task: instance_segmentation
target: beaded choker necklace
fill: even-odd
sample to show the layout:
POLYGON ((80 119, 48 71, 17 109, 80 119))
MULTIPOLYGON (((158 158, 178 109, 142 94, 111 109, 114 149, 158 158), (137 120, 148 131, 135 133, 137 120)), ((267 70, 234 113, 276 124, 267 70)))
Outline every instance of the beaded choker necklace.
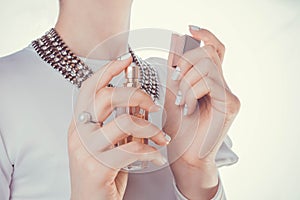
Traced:
MULTIPOLYGON (((58 71, 62 74, 64 78, 79 88, 80 88, 83 81, 84 81, 95 73, 77 56, 70 50, 59 35, 53 27, 46 34, 32 42, 32 46, 38 54, 43 60, 51 65, 54 69, 58 71)), ((140 81, 141 88, 151 96, 153 100, 159 99, 159 84, 158 77, 156 69, 152 66, 146 61, 137 56, 128 45, 128 50, 133 58, 133 62, 139 66, 140 72, 140 81)))

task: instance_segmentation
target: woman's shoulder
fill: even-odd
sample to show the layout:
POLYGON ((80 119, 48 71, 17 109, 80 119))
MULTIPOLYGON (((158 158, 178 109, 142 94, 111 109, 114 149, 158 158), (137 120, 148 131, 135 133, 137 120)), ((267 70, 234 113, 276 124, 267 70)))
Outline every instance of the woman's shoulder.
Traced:
POLYGON ((24 71, 28 71, 29 70, 36 64, 40 62, 40 61, 38 56, 31 44, 26 47, 20 50, 3 57, 0 58, 0 73, 1 79, 6 77, 8 75, 22 74, 24 71))
MULTIPOLYGON (((39 89, 48 85, 49 87, 56 79, 56 71, 51 68, 48 63, 42 60, 32 46, 28 44, 28 46, 18 51, 4 57, 0 57, 0 91, 3 96, 9 100, 13 96, 20 95, 17 97, 21 97, 23 95, 28 95, 32 93, 36 93, 39 89)), ((4 101, 3 98, 0 102, 4 101)))
POLYGON ((27 91, 33 88, 41 86, 40 84, 43 82, 49 82, 49 76, 53 75, 55 70, 50 67, 48 63, 43 60, 42 59, 31 45, 30 43, 28 46, 22 49, 4 57, 0 57, 0 91, 10 91, 14 92, 26 90, 27 91))

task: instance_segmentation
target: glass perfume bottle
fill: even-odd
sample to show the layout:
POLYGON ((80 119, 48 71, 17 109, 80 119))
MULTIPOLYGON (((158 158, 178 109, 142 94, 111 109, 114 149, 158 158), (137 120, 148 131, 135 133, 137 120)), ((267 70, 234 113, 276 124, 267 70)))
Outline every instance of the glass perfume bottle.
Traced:
MULTIPOLYGON (((140 88, 139 77, 140 76, 139 67, 133 61, 130 66, 128 66, 125 70, 125 81, 123 85, 125 87, 129 87, 140 88)), ((117 115, 119 115, 125 113, 147 120, 148 120, 148 111, 147 111, 137 106, 133 107, 117 108, 117 115)), ((148 161, 137 161, 123 168, 124 170, 131 171, 143 169, 147 167, 148 165, 148 161)), ((118 142, 116 145, 117 146, 128 143, 132 141, 136 141, 140 142, 144 144, 148 144, 148 138, 139 138, 131 136, 128 136, 128 137, 118 142)))

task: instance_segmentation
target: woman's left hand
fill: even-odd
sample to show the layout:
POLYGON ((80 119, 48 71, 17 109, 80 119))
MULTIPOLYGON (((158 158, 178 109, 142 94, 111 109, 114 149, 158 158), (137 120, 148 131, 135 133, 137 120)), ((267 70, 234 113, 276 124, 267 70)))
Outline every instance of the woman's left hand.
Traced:
POLYGON ((228 130, 239 110, 240 106, 239 100, 231 91, 228 87, 225 81, 222 70, 222 66, 225 50, 224 46, 210 31, 203 29, 192 29, 190 26, 190 32, 194 38, 203 41, 205 45, 189 51, 184 54, 178 62, 177 69, 169 68, 167 83, 167 88, 164 107, 166 112, 163 130, 171 136, 172 140, 168 147, 168 157, 179 190, 189 199, 209 199, 213 197, 216 191, 218 183, 218 173, 215 161, 216 154, 222 144, 228 130))

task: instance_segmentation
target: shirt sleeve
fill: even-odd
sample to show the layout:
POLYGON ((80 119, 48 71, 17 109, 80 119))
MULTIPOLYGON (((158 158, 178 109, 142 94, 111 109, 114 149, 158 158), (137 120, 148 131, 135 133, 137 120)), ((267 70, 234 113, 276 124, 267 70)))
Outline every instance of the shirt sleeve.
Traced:
POLYGON ((0 199, 3 200, 8 200, 10 197, 10 188, 11 178, 13 170, 13 167, 9 159, 6 149, 2 133, 0 132, 0 199))
MULTIPOLYGON (((220 178, 219 177, 219 181, 217 193, 215 195, 211 200, 226 200, 226 198, 220 178)), ((185 197, 184 197, 182 193, 180 192, 179 191, 176 184, 175 179, 173 179, 173 185, 175 193, 176 200, 189 200, 185 197)))

